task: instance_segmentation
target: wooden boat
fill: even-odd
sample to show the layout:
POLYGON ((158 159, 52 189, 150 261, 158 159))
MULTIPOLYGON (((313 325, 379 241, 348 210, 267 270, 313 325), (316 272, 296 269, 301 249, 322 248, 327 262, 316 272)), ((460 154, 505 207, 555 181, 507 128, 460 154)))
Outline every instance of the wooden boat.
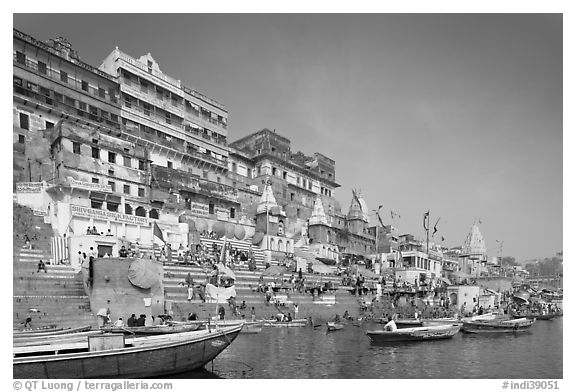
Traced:
POLYGON ((557 314, 553 313, 541 314, 543 313, 533 312, 515 312, 511 311, 510 314, 513 318, 529 318, 539 320, 550 320, 557 316, 557 314))
MULTIPOLYGON (((421 327, 424 325, 423 324, 422 320, 418 319, 396 319, 393 321, 395 321, 397 328, 408 328, 421 327)), ((386 324, 389 320, 386 318, 378 318, 373 320, 381 324, 386 324)))
POLYGON ((12 333, 14 337, 24 338, 27 337, 50 336, 60 335, 65 334, 69 334, 88 331, 93 328, 90 326, 80 326, 82 327, 70 328, 46 328, 34 330, 25 330, 12 333))
POLYGON ((242 324, 230 327, 142 337, 126 337, 121 334, 103 334, 99 336, 89 337, 84 342, 14 348, 13 369, 13 377, 17 379, 37 379, 54 378, 58 379, 77 378, 141 378, 162 376, 180 373, 200 368, 220 354, 240 333, 242 324))
POLYGON ((91 331, 86 331, 48 336, 19 337, 13 337, 13 347, 26 346, 30 346, 51 344, 55 342, 61 342, 82 341, 86 340, 87 336, 101 335, 103 332, 99 330, 89 330, 91 331))
POLYGON ((296 320, 288 321, 267 320, 263 320, 263 326, 266 327, 304 327, 308 324, 308 320, 306 319, 294 319, 296 320))
POLYGON ((253 334, 260 333, 262 330, 263 325, 263 321, 257 321, 251 322, 253 321, 248 321, 244 323, 244 326, 241 332, 243 334, 253 334))
POLYGON ((477 320, 463 319, 462 331, 469 333, 506 333, 525 332, 530 328, 535 321, 534 319, 521 318, 517 319, 510 319, 502 317, 498 317, 491 320, 475 319, 477 320))
POLYGON ((422 320, 423 324, 423 326, 428 326, 452 324, 462 324, 461 320, 455 317, 446 317, 444 318, 436 318, 424 319, 422 320))
POLYGON ((201 324, 193 324, 188 323, 184 324, 160 325, 155 326, 121 327, 104 327, 100 328, 101 331, 109 333, 121 333, 129 335, 156 335, 178 333, 182 332, 186 332, 198 330, 201 326, 201 324))
POLYGON ((385 331, 381 330, 375 331, 369 331, 366 333, 372 342, 376 343, 389 342, 412 341, 419 341, 445 339, 452 338, 460 330, 461 326, 458 324, 454 325, 444 325, 398 329, 394 331, 385 331))
POLYGON ((344 325, 340 323, 334 322, 327 322, 327 330, 330 331, 335 331, 340 330, 344 328, 344 325))

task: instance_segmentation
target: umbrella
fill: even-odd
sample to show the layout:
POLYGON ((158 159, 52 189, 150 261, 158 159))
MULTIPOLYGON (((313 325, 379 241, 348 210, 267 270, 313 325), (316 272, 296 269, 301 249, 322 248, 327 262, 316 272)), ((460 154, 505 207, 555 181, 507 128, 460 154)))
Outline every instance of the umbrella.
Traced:
POLYGON ((452 284, 452 282, 447 278, 443 277, 439 277, 438 279, 443 282, 449 286, 453 285, 452 284))
POLYGON ((244 239, 246 233, 244 227, 241 225, 237 225, 235 228, 234 232, 234 236, 238 239, 240 240, 244 239))
POLYGON ((314 260, 312 263, 312 269, 316 272, 324 274, 330 273, 334 272, 334 268, 324 264, 321 262, 314 260))
POLYGON ((277 276, 282 275, 285 273, 286 269, 277 265, 275 265, 269 267, 263 271, 262 276, 277 276))
POLYGON ((264 234, 261 232, 256 232, 253 237, 252 239, 252 243, 253 245, 257 245, 261 243, 264 237, 264 234))
POLYGON ((221 263, 220 262, 217 266, 218 270, 218 274, 223 277, 231 279, 236 280, 235 273, 229 268, 225 266, 221 263))

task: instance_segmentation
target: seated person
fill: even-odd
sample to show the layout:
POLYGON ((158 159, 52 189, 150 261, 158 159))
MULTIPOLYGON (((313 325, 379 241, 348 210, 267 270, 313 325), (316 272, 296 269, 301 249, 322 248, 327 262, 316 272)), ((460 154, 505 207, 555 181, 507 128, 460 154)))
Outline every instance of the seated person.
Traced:
POLYGON ((390 320, 384 327, 384 330, 387 331, 396 331, 397 329, 396 322, 395 324, 394 320, 390 320))

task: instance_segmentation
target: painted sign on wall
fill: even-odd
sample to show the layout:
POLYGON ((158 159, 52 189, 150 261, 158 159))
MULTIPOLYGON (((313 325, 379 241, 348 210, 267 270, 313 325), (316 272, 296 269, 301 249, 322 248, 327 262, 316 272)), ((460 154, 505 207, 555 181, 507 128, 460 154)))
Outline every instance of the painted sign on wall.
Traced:
POLYGON ((190 212, 193 214, 207 217, 209 214, 209 209, 208 205, 200 203, 195 202, 191 202, 190 207, 190 212))
POLYGON ((106 210, 102 210, 85 207, 83 206, 71 205, 71 215, 80 217, 104 220, 109 220, 113 222, 126 223, 130 224, 143 225, 149 225, 149 219, 144 217, 137 216, 120 213, 106 210))
POLYGON ((41 193, 43 185, 43 183, 41 182, 19 182, 21 183, 16 183, 16 192, 19 193, 41 193))
POLYGON ((97 183, 92 183, 84 181, 80 181, 76 180, 71 177, 68 177, 68 182, 71 187, 80 188, 89 190, 93 190, 103 192, 112 192, 112 189, 110 185, 101 184, 97 183))

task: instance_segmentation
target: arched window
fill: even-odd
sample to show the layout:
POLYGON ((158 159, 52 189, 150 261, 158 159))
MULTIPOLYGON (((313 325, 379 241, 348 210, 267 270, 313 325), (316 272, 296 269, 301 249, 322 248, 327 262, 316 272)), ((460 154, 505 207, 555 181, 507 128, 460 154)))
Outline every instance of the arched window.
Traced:
POLYGON ((283 247, 284 245, 283 246, 283 242, 282 240, 278 240, 278 251, 284 251, 283 247))
POLYGON ((135 213, 136 216, 145 217, 146 217, 146 210, 141 206, 140 206, 136 208, 135 213))
POLYGON ((123 213, 130 215, 132 215, 133 214, 133 210, 131 206, 132 205, 130 205, 126 203, 124 206, 124 210, 125 212, 123 213))
POLYGON ((276 250, 275 247, 275 242, 274 238, 270 238, 269 243, 270 250, 276 250))
POLYGON ((157 210, 155 209, 151 209, 149 213, 149 217, 153 219, 159 219, 159 214, 157 210))

